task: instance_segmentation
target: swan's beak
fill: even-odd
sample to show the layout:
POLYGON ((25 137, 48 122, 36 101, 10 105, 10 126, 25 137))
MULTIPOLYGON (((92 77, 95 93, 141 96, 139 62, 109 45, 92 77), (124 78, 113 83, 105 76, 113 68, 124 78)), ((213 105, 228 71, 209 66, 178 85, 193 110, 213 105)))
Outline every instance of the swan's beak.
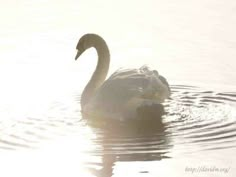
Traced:
POLYGON ((75 60, 77 60, 82 53, 80 50, 77 50, 77 53, 75 57, 75 60))

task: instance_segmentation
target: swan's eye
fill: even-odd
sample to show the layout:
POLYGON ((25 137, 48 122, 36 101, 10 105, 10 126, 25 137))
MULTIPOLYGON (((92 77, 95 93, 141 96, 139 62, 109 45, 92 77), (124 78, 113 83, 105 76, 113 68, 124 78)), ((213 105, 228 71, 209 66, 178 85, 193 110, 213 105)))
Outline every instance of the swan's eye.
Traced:
POLYGON ((85 49, 85 43, 83 39, 80 39, 76 47, 77 50, 84 51, 85 49))
POLYGON ((78 49, 81 51, 84 51, 85 49, 83 45, 80 45, 78 49))
POLYGON ((84 51, 86 49, 84 43, 79 42, 77 46, 77 50, 82 51, 84 51))

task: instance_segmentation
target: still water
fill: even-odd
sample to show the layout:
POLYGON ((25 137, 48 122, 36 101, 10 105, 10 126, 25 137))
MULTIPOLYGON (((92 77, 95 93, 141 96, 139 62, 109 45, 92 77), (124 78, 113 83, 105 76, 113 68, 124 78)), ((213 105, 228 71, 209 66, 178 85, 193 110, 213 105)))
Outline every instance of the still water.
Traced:
POLYGON ((213 1, 209 0, 191 1, 182 0, 178 2, 171 0, 165 2, 149 0, 139 4, 133 1, 122 1, 112 3, 106 0, 101 1, 49 1, 33 1, 25 0, 20 3, 13 1, 2 2, 1 9, 0 38, 0 156, 0 176, 77 176, 116 177, 127 176, 131 177, 182 176, 228 176, 232 177, 236 175, 235 161, 236 139, 236 77, 235 73, 236 65, 236 32, 236 3, 230 0, 222 2, 217 0, 213 1), (81 93, 96 64, 96 54, 93 49, 85 53, 79 61, 74 62, 75 46, 80 36, 88 31, 100 34, 106 40, 111 51, 111 61, 110 74, 120 67, 132 68, 147 64, 156 69, 169 80, 172 93, 170 98, 164 104, 166 113, 160 121, 154 123, 130 124, 111 122, 90 121, 82 118, 80 110, 80 99, 81 93))

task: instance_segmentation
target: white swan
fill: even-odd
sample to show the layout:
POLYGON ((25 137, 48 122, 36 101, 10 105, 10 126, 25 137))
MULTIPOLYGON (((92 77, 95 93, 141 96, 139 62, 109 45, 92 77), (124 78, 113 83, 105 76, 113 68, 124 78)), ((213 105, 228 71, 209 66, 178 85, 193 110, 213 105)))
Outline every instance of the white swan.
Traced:
POLYGON ((105 41, 99 36, 95 34, 86 34, 81 37, 77 45, 76 49, 78 50, 75 59, 77 59, 83 52, 89 48, 93 47, 96 49, 98 56, 98 62, 95 70, 90 80, 86 86, 82 94, 81 99, 81 106, 82 112, 91 116, 124 120, 129 119, 133 119, 138 116, 138 108, 143 107, 152 107, 161 103, 170 96, 170 89, 168 84, 165 78, 158 74, 157 70, 150 70, 147 66, 143 66, 138 69, 119 69, 114 73, 105 81, 108 72, 110 60, 110 55, 108 47, 105 41))

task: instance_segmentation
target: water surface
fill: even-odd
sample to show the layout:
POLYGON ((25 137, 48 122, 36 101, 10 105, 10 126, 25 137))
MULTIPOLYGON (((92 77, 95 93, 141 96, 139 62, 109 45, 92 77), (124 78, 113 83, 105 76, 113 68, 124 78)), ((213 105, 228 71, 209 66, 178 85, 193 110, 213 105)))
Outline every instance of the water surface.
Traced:
POLYGON ((149 0, 139 4, 135 1, 128 1, 110 2, 106 0, 97 2, 93 1, 34 1, 24 0, 20 3, 13 0, 8 2, 1 2, 0 21, 0 130, 1 175, 6 176, 94 176, 102 177, 119 176, 187 176, 235 176, 236 124, 236 77, 235 72, 236 44, 235 1, 204 0, 196 1, 181 0, 158 1, 149 0), (104 37, 110 47, 112 60, 109 75, 120 67, 132 68, 147 64, 156 69, 167 78, 171 86, 172 93, 170 98, 164 104, 166 113, 160 121, 149 123, 128 125, 124 123, 110 122, 92 122, 82 118, 80 110, 80 99, 81 93, 96 65, 96 54, 94 50, 87 51, 79 61, 74 62, 75 48, 77 41, 81 35, 90 32, 97 33, 104 37))

